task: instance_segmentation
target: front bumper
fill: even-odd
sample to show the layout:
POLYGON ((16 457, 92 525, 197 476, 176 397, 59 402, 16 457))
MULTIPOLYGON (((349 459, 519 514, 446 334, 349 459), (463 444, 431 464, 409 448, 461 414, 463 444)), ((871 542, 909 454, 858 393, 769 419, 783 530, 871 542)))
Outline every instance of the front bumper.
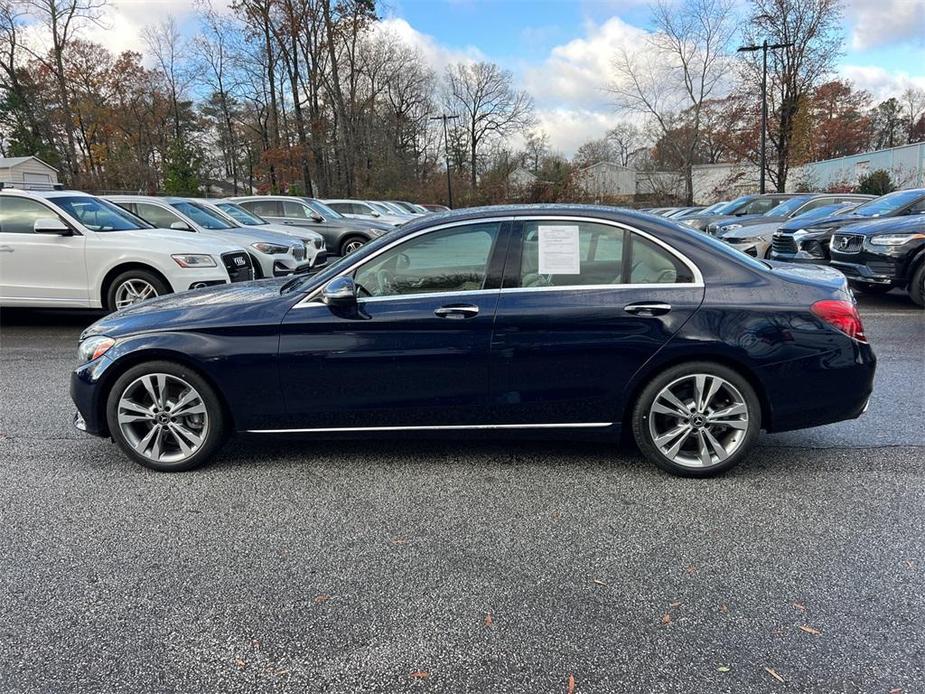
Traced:
POLYGON ((284 261, 274 261, 273 270, 273 277, 282 277, 297 274, 307 273, 312 267, 312 263, 308 262, 297 265, 288 264, 284 261))
POLYGON ((772 250, 770 257, 771 260, 794 263, 812 264, 829 265, 828 259, 824 257, 819 257, 808 252, 800 250, 794 253, 783 253, 772 250))
POLYGON ((83 432, 98 436, 109 436, 105 415, 105 409, 103 399, 103 389, 101 383, 107 370, 114 363, 105 355, 96 360, 79 366, 72 372, 70 384, 70 395, 77 409, 73 421, 74 427, 83 432))
POLYGON ((896 265, 886 262, 878 263, 873 267, 869 264, 849 262, 833 259, 830 264, 852 280, 873 284, 888 285, 902 285, 902 278, 896 265))
POLYGON ((770 247, 770 242, 764 241, 756 241, 742 242, 738 239, 725 239, 730 246, 753 257, 760 258, 766 258, 770 247))

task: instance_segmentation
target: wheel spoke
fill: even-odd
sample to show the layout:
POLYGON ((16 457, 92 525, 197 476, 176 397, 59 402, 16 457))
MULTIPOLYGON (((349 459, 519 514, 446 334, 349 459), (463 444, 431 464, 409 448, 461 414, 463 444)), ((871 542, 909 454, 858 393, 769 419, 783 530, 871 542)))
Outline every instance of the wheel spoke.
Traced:
POLYGON ((718 459, 721 462, 727 458, 728 454, 725 448, 715 437, 709 428, 703 430, 704 437, 711 448, 712 448, 718 459))
POLYGON ((675 396, 667 387, 666 389, 661 392, 658 399, 663 399, 667 401, 681 412, 684 416, 688 416, 690 413, 688 406, 675 396))
POLYGON ((675 406, 669 407, 656 400, 652 407, 652 411, 670 416, 679 417, 688 417, 690 413, 685 409, 675 406))
POLYGON ((668 448, 663 450, 668 457, 673 458, 677 455, 681 448, 691 435, 693 428, 687 425, 675 442, 668 448))
POLYGON ((193 414, 203 414, 207 411, 198 394, 190 387, 171 408, 171 414, 176 417, 179 416, 185 416, 193 414))
POLYGON ((707 376, 702 374, 697 374, 694 378, 694 384, 693 388, 694 392, 694 403, 697 411, 702 411, 703 409, 704 392, 706 387, 707 376))
POLYGON ((165 374, 156 374, 156 387, 158 395, 157 403, 160 408, 164 408, 166 406, 167 398, 167 389, 166 380, 167 378, 165 374))
POLYGON ((700 461, 703 466, 709 466, 712 462, 712 458, 707 446, 706 439, 703 430, 699 430, 697 433, 698 439, 698 448, 700 461))
POLYGON ((145 420, 150 421, 154 419, 154 415, 150 409, 130 400, 125 399, 120 402, 118 410, 118 422, 125 423, 145 420))
POLYGON ((747 406, 743 403, 736 403, 730 406, 712 413, 708 416, 708 420, 712 422, 718 419, 743 414, 747 414, 747 406))
POLYGON ((746 430, 748 427, 748 421, 739 419, 724 420, 720 419, 711 419, 709 421, 710 426, 722 426, 742 430, 746 430))
POLYGON ((153 438, 157 435, 161 428, 159 424, 155 424, 142 439, 139 440, 135 445, 135 449, 140 453, 144 455, 150 445, 153 438))
POLYGON ((709 377, 709 386, 706 394, 703 400, 701 408, 701 413, 707 409, 721 387, 722 383, 719 378, 709 377))

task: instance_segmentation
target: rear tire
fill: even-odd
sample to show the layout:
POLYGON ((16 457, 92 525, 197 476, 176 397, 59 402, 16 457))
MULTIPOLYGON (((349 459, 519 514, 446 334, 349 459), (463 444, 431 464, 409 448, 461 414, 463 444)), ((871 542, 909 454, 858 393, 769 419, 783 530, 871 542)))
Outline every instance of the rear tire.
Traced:
POLYGON ((689 362, 671 367, 652 379, 639 396, 632 413, 632 429, 635 440, 643 454, 661 468, 674 475, 688 477, 710 477, 729 470, 747 456, 761 429, 761 406, 755 391, 744 377, 730 368, 711 362, 689 362))
POLYGON ((925 262, 922 262, 914 273, 909 286, 909 293, 914 303, 921 307, 925 307, 925 262))
POLYGON ((108 396, 106 412, 109 431, 114 440, 132 460, 146 467, 160 471, 185 471, 202 465, 219 449, 225 440, 226 420, 222 404, 213 388, 195 371, 177 363, 165 361, 151 361, 130 368, 116 380, 108 396))
POLYGON ((872 295, 881 295, 886 293, 893 289, 891 285, 874 284, 856 281, 850 281, 849 284, 853 290, 872 295))
POLYGON ((109 285, 106 297, 106 307, 111 311, 116 311, 142 301, 171 293, 171 288, 158 276, 151 271, 140 269, 132 269, 119 274, 109 285), (144 293, 149 293, 142 298, 144 293))

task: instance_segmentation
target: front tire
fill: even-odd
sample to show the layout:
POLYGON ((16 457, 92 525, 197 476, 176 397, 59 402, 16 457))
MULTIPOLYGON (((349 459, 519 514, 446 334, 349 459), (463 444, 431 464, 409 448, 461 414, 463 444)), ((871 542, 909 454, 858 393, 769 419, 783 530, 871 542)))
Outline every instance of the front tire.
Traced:
POLYGON ((128 456, 143 466, 160 471, 185 471, 204 464, 224 442, 226 421, 222 405, 213 388, 196 372, 182 365, 166 361, 151 361, 131 368, 118 378, 109 393, 107 404, 107 420, 110 434, 128 456))
POLYGON ((920 307, 925 307, 925 262, 922 262, 914 273, 909 286, 909 293, 912 301, 920 307))
POLYGON ((367 243, 367 239, 359 236, 352 236, 345 239, 341 244, 340 251, 340 255, 343 256, 347 255, 357 250, 367 243))
POLYGON ((169 294, 171 290, 160 277, 147 270, 139 269, 132 269, 118 275, 110 284, 107 292, 106 307, 111 311, 116 311, 152 298, 169 294))
POLYGON ((761 409, 757 395, 746 379, 732 369, 710 362, 692 362, 671 367, 654 378, 642 391, 632 412, 632 429, 635 440, 641 451, 658 466, 671 474, 687 477, 709 477, 729 470, 745 457, 758 436, 761 426, 761 409))

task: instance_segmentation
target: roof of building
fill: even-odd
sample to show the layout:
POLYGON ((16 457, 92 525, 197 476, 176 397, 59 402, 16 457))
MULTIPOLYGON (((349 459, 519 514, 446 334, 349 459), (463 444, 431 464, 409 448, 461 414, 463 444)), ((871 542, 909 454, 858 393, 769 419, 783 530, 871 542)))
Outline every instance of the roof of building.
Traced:
POLYGON ((29 156, 13 157, 0 157, 0 168, 11 168, 31 160, 37 161, 43 165, 57 172, 57 169, 34 155, 29 156))

